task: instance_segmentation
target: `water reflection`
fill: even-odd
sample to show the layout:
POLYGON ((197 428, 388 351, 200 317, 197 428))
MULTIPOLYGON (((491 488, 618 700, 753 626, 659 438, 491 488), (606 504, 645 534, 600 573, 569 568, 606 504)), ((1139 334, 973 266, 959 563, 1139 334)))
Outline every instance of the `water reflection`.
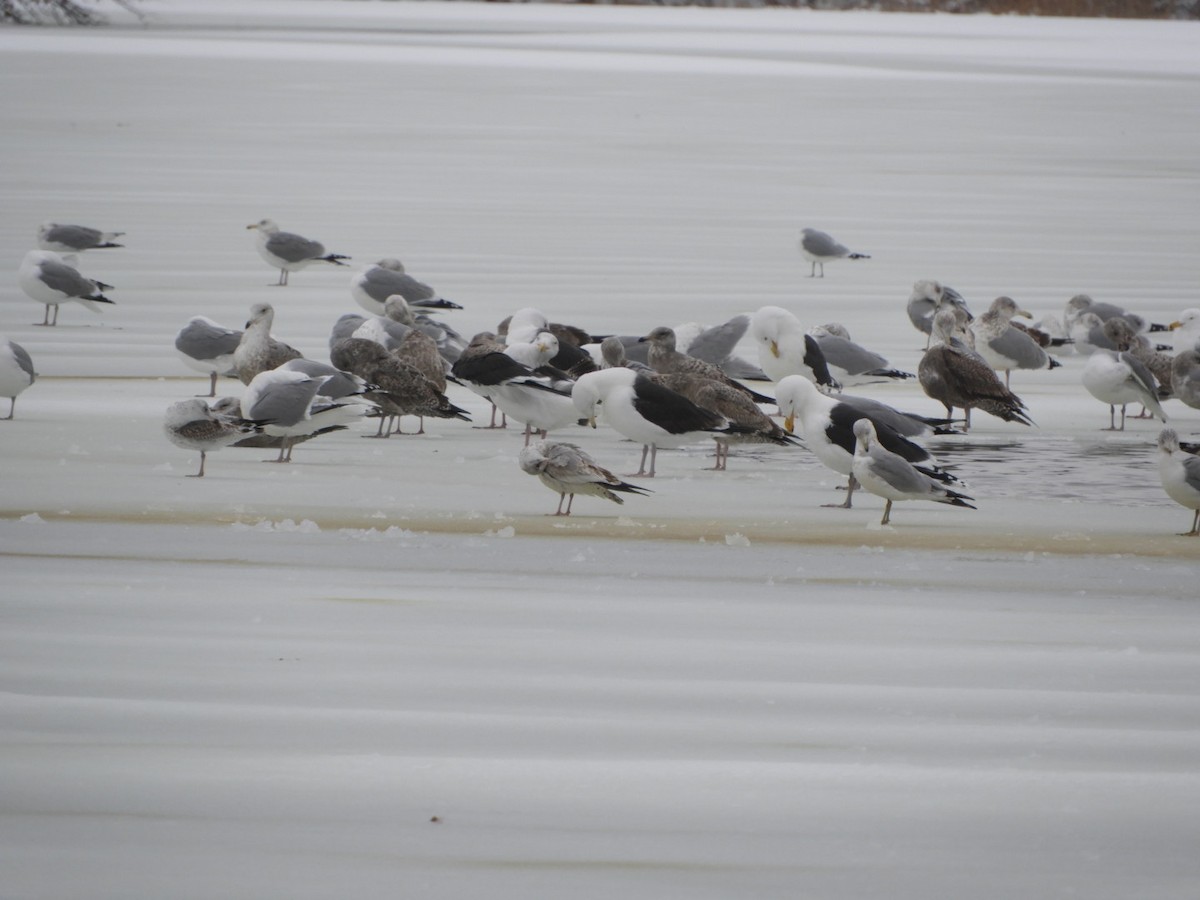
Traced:
POLYGON ((954 473, 968 483, 977 497, 1021 494, 1062 502, 1106 500, 1117 506, 1153 506, 1162 504, 1163 492, 1157 473, 1154 440, 1154 436, 1129 434, 1074 437, 1039 434, 1017 437, 983 437, 942 438, 929 442, 928 446, 945 465, 954 467, 954 473))

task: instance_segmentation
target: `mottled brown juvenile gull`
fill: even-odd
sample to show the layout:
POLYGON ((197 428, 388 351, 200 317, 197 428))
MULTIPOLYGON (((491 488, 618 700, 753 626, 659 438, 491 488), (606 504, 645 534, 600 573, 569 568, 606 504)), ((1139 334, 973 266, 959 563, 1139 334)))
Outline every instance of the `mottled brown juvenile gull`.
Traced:
POLYGON ((723 382, 690 373, 675 373, 656 376, 655 380, 660 384, 682 395, 697 405, 718 414, 740 429, 735 432, 713 435, 716 446, 716 460, 713 470, 726 471, 730 443, 768 443, 784 446, 802 443, 762 411, 755 401, 741 391, 723 382))
MULTIPOLYGON (((407 415, 453 418, 471 421, 466 411, 456 406, 415 367, 395 357, 375 342, 357 338, 351 338, 338 343, 331 352, 331 362, 338 368, 354 373, 374 387, 364 396, 380 407, 387 416, 398 418, 407 415)), ((383 422, 376 437, 386 437, 383 422)), ((416 434, 424 433, 423 424, 416 434)), ((396 433, 402 433, 397 422, 396 433)))
POLYGON ((1200 457, 1182 450, 1176 431, 1166 428, 1161 431, 1158 438, 1158 471, 1163 488, 1170 498, 1184 507, 1195 511, 1191 530, 1180 536, 1200 536, 1200 457))
POLYGON ((89 249, 116 248, 123 247, 123 244, 113 242, 115 238, 122 236, 124 232, 107 232, 91 227, 71 224, 45 223, 38 228, 38 244, 40 249, 65 253, 80 253, 89 249))
POLYGON ((408 274, 400 260, 386 257, 354 276, 351 281, 351 295, 362 308, 376 315, 384 315, 384 305, 389 297, 399 294, 409 305, 424 308, 463 309, 460 305, 444 299, 433 287, 420 281, 408 274))
POLYGON ((94 312, 100 313, 99 303, 110 304, 115 302, 103 294, 103 290, 111 290, 113 286, 84 276, 57 253, 50 251, 28 251, 25 256, 19 269, 18 280, 23 291, 32 299, 45 304, 45 316, 41 326, 53 326, 57 324, 58 310, 61 303, 75 301, 94 312), (52 321, 50 315, 51 306, 54 311, 52 321))
POLYGON ((1031 425, 1023 401, 1001 383, 995 371, 976 353, 956 344, 954 333, 957 323, 954 312, 946 308, 935 315, 932 346, 924 353, 918 367, 918 379, 925 393, 945 406, 950 419, 955 407, 964 409, 964 431, 969 431, 971 409, 978 408, 1005 421, 1031 425))
POLYGON ((1145 335, 1137 332, 1123 318, 1115 317, 1105 322, 1102 327, 1106 337, 1113 342, 1118 351, 1126 351, 1143 363, 1155 379, 1159 400, 1165 399, 1172 395, 1173 389, 1172 368, 1174 355, 1155 349, 1149 338, 1145 335))
POLYGON ((855 440, 852 428, 855 422, 864 418, 872 421, 884 446, 914 465, 919 465, 927 475, 947 483, 956 481, 955 477, 942 470, 933 454, 893 427, 893 423, 902 418, 903 414, 881 404, 860 404, 851 400, 864 400, 843 395, 836 398, 821 393, 810 380, 798 374, 782 379, 776 388, 780 411, 785 417, 784 426, 789 432, 793 431, 797 419, 806 445, 823 465, 835 472, 847 476, 846 499, 840 504, 825 504, 825 506, 849 509, 857 483, 853 473, 853 459, 855 440))
POLYGON ((1000 296, 995 299, 985 313, 971 323, 970 327, 975 337, 974 348, 992 368, 1005 373, 1005 386, 1009 385, 1011 369, 1042 369, 1060 367, 1060 363, 1048 355, 1029 334, 1013 326, 1012 318, 1017 315, 1032 319, 1030 312, 1019 307, 1013 299, 1007 296, 1000 296))
POLYGON ((1158 401, 1157 386, 1154 377, 1142 362, 1128 352, 1098 350, 1090 356, 1082 374, 1082 384, 1093 397, 1110 406, 1110 427, 1104 430, 1116 431, 1125 429, 1126 407, 1129 402, 1138 402, 1165 424, 1167 417, 1158 401), (1121 420, 1118 428, 1115 421, 1115 409, 1118 404, 1121 408, 1121 420))
POLYGON ((238 345, 233 354, 233 365, 237 375, 243 384, 249 384, 259 373, 275 369, 289 360, 303 357, 300 351, 272 337, 270 333, 273 324, 274 310, 270 303, 259 303, 251 306, 250 315, 238 345))
POLYGON ((20 345, 0 335, 0 397, 10 398, 10 411, 5 420, 13 419, 15 411, 15 401, 18 395, 34 383, 36 375, 30 354, 20 345))
POLYGON ((818 265, 820 269, 820 277, 824 277, 824 263, 840 259, 870 259, 868 255, 851 251, 828 234, 813 228, 803 228, 799 244, 801 255, 813 265, 809 277, 815 277, 818 265))
POLYGON ((647 359, 649 366, 660 374, 684 374, 698 376, 719 382, 743 393, 756 402, 773 403, 774 398, 758 393, 731 378, 718 366, 687 354, 679 352, 676 348, 676 337, 673 328, 660 325, 643 337, 642 341, 649 344, 647 359))
POLYGON ((1171 383, 1173 396, 1191 408, 1200 409, 1200 340, 1189 350, 1178 351, 1172 362, 1171 375, 1171 383))
POLYGON ((224 327, 204 316, 197 316, 190 319, 176 336, 174 345, 184 363, 193 369, 210 375, 210 393, 204 396, 215 397, 218 377, 225 375, 236 375, 233 355, 240 343, 244 332, 224 327))
POLYGON ((570 516, 575 494, 601 497, 622 505, 624 501, 616 492, 644 495, 652 491, 624 481, 610 471, 600 466, 576 444, 540 441, 522 448, 519 457, 519 465, 526 474, 536 475, 545 486, 559 494, 559 502, 554 516, 570 516), (567 506, 563 510, 564 499, 567 506))
POLYGON ((190 399, 174 403, 166 412, 163 425, 166 436, 173 444, 184 449, 200 451, 200 469, 193 477, 204 477, 206 454, 235 443, 253 434, 261 433, 262 429, 258 424, 238 418, 230 418, 217 415, 202 399, 190 399))
POLYGON ((271 266, 280 270, 279 286, 287 286, 289 272, 301 270, 314 262, 325 262, 340 266, 347 265, 340 260, 350 259, 348 256, 326 252, 324 245, 296 234, 282 231, 274 220, 264 219, 247 226, 247 230, 257 230, 256 246, 261 257, 271 266))
POLYGON ((853 428, 856 444, 853 462, 853 476, 865 490, 885 499, 885 506, 880 525, 889 525, 893 501, 926 500, 960 507, 976 509, 969 501, 974 498, 948 488, 942 483, 912 465, 902 457, 888 450, 879 442, 874 425, 866 418, 855 421, 853 428))

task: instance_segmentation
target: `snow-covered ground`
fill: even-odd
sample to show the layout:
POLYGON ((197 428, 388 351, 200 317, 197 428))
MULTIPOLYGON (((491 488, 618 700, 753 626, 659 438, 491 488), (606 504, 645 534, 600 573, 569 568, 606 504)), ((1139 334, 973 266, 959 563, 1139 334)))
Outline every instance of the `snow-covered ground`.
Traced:
MULTIPOLYGON (((262 465, 263 451, 221 450, 195 480, 197 458, 162 437, 163 409, 207 386, 175 358, 173 334, 193 314, 240 326, 253 302, 276 305, 276 334, 320 360, 334 319, 353 311, 348 274, 389 255, 466 308, 445 317, 468 336, 526 305, 602 334, 724 319, 769 304, 791 308, 806 325, 836 320, 898 367, 915 371, 923 341, 903 314, 912 282, 933 277, 956 287, 978 311, 1004 292, 1041 317, 1081 291, 1167 322, 1199 299, 1200 27, 1193 23, 490 4, 159 1, 145 23, 90 30, 0 29, 0 187, 0 332, 28 348, 42 376, 0 426, 0 873, 0 897, 574 897, 1194 898, 1200 889, 1199 541, 1181 537, 1192 515, 1164 496, 1153 463, 1158 422, 1132 420, 1125 434, 1101 433, 1109 412, 1080 387, 1081 358, 1012 379, 1039 426, 1030 430, 977 414, 971 435, 932 443, 968 483, 978 511, 902 503, 880 528, 881 500, 860 492, 851 511, 824 509, 840 480, 801 449, 742 451, 718 474, 703 443, 661 455, 652 495, 617 506, 581 496, 570 519, 549 517, 557 498, 516 467, 520 436, 434 420, 426 436, 367 441, 355 430, 298 446, 292 466, 262 465), (54 330, 16 284, 16 268, 46 219, 125 230, 127 248, 84 255, 84 271, 116 286, 103 315, 66 305, 54 330), (278 289, 244 226, 266 216, 354 257, 352 269, 309 268, 278 289), (821 227, 873 258, 829 265, 826 279, 810 279, 795 244, 802 226, 821 227)), ((615 471, 633 472, 639 450, 607 429, 562 431, 615 471)), ((939 412, 914 384, 859 389, 907 409, 939 412)), ((1200 432, 1200 414, 1172 400, 1165 408, 1185 437, 1200 432)), ((455 387, 452 398, 486 420, 484 401, 455 387)))

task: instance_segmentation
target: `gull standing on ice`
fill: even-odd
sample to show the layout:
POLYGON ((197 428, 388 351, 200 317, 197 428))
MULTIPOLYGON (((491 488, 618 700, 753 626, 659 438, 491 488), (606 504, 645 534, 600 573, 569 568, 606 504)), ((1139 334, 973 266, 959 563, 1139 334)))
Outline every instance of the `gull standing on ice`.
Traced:
POLYGON ((12 420, 15 412, 15 401, 18 395, 34 383, 36 376, 30 355, 22 346, 6 338, 0 337, 0 397, 10 398, 10 413, 3 419, 12 420))
POLYGON ((1141 316, 1115 304, 1095 301, 1087 294, 1079 294, 1074 296, 1067 302, 1064 313, 1064 323, 1069 328, 1083 315, 1087 313, 1095 314, 1102 322, 1114 317, 1124 318, 1138 331, 1160 332, 1170 330, 1166 324, 1149 323, 1141 316))
POLYGON ((383 258, 351 279, 351 293, 353 298, 362 308, 376 315, 385 315, 384 305, 390 296, 399 295, 411 306, 424 308, 463 309, 460 305, 444 299, 435 289, 408 274, 400 260, 393 258, 383 258))
POLYGON ((65 253, 80 253, 88 249, 119 248, 125 245, 113 242, 115 238, 122 236, 125 232, 106 232, 86 226, 68 224, 44 223, 38 228, 38 244, 41 249, 65 253))
POLYGON ((1180 536, 1200 536, 1200 457, 1182 450, 1177 432, 1167 427, 1161 431, 1158 438, 1158 469, 1162 486, 1170 498, 1184 507, 1195 511, 1191 530, 1180 536))
POLYGON ((821 270, 820 277, 824 278, 824 263, 839 259, 870 259, 868 255, 851 251, 826 233, 812 228, 804 228, 799 245, 801 253, 811 264, 810 277, 815 277, 818 265, 821 270))
POLYGON ((519 465, 526 474, 536 475, 545 486, 559 494, 559 503, 554 516, 569 516, 575 495, 580 494, 605 498, 619 504, 625 502, 616 492, 631 493, 641 495, 652 493, 648 489, 625 482, 610 471, 600 466, 584 451, 576 445, 568 443, 539 441, 522 449, 519 456, 519 465), (563 511, 564 498, 567 506, 563 511))
POLYGON ((49 251, 29 251, 25 256, 19 270, 19 284, 26 294, 33 299, 46 305, 46 313, 41 326, 53 326, 57 324, 58 310, 61 303, 72 301, 78 302, 94 312, 100 313, 99 303, 114 304, 101 292, 113 289, 111 285, 85 277, 57 253, 49 251), (50 317, 51 306, 54 310, 53 321, 50 317))
POLYGON ((274 317, 274 309, 270 303, 256 303, 251 308, 250 315, 238 345, 233 354, 233 365, 239 379, 247 385, 260 373, 274 369, 286 362, 303 356, 299 351, 287 344, 273 338, 270 333, 274 317))
POLYGON ((1089 357, 1082 374, 1083 385, 1092 396, 1110 406, 1110 427, 1102 430, 1125 431, 1126 405, 1131 402, 1139 402, 1151 413, 1164 423, 1168 420, 1157 398, 1157 386, 1153 375, 1143 363, 1130 353, 1105 350, 1098 350, 1089 357), (1115 422, 1115 409, 1118 404, 1121 408, 1121 422, 1119 428, 1115 422))
POLYGON ((927 396, 943 404, 950 419, 955 406, 964 409, 964 431, 969 431, 971 409, 978 408, 1009 422, 1031 425, 1024 402, 1000 382, 996 373, 980 355, 966 347, 955 336, 957 318, 953 309, 942 309, 935 316, 932 336, 933 344, 925 352, 918 366, 918 380, 927 396))
POLYGON ((265 434, 283 438, 278 458, 272 461, 281 463, 290 462, 294 438, 312 434, 325 427, 340 424, 363 417, 367 409, 365 405, 352 401, 318 402, 317 397, 324 381, 323 377, 314 378, 302 372, 278 369, 261 372, 247 386, 240 403, 242 418, 262 424, 265 434))
POLYGON ((233 357, 243 335, 243 331, 226 328, 203 316, 197 316, 190 319, 176 336, 174 346, 185 364, 196 370, 210 375, 210 393, 204 396, 215 397, 218 378, 223 375, 236 375, 233 357))
POLYGON ((200 451, 200 468, 196 474, 188 477, 204 477, 206 455, 241 440, 249 435, 261 433, 262 429, 258 424, 240 419, 233 419, 219 416, 201 399, 190 399, 175 403, 167 409, 163 424, 166 436, 175 445, 188 450, 200 451))
POLYGON ((697 405, 682 395, 626 368, 609 368, 581 375, 571 392, 575 409, 594 428, 601 410, 607 424, 622 435, 643 446, 638 474, 654 478, 657 449, 661 447, 679 447, 703 435, 740 433, 746 429, 730 423, 722 416, 697 405), (645 471, 648 456, 651 470, 645 471))
POLYGON ((272 267, 280 269, 280 277, 277 286, 287 286, 289 272, 300 270, 314 262, 322 261, 341 266, 347 265, 340 261, 351 257, 326 252, 324 245, 296 234, 282 231, 274 220, 265 219, 247 226, 247 230, 257 230, 256 246, 261 257, 272 267))
POLYGON ((890 368, 886 358, 854 342, 850 337, 849 331, 841 324, 834 322, 812 328, 809 332, 818 343, 832 377, 843 385, 859 384, 884 381, 899 381, 914 378, 915 374, 890 368))
POLYGON ((886 500, 880 525, 888 525, 893 502, 907 500, 927 500, 972 509, 977 508, 967 501, 973 498, 950 489, 909 463, 902 457, 889 451, 880 444, 873 424, 866 418, 855 421, 853 428, 856 444, 853 462, 853 475, 864 489, 886 500))
MULTIPOLYGON (((855 444, 853 424, 861 419, 869 419, 877 428, 878 438, 887 449, 915 465, 921 465, 928 476, 947 482, 957 481, 953 476, 941 471, 934 456, 922 446, 910 440, 892 425, 902 424, 903 414, 881 404, 858 404, 866 398, 833 398, 821 393, 805 376, 795 375, 783 379, 776 388, 781 413, 785 416, 784 427, 791 433, 798 417, 805 443, 823 465, 839 474, 847 476, 846 497, 842 504, 824 504, 828 507, 851 508, 853 492, 858 485, 853 473, 853 459, 855 444)), ((918 431, 914 423, 905 430, 918 431)))
POLYGON ((1061 363, 1049 356, 1029 334, 1013 325, 1012 318, 1017 315, 1032 319, 1032 314, 1021 308, 1011 297, 1001 296, 995 299, 987 311, 972 323, 970 327, 975 337, 975 349, 992 368, 1005 373, 1005 386, 1008 387, 1011 369, 1041 369, 1061 367, 1061 363))

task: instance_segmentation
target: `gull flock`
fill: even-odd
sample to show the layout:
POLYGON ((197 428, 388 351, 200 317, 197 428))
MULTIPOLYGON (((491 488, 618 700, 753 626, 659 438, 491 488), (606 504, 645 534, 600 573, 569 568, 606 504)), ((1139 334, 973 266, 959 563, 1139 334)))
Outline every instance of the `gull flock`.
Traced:
MULTIPOLYGON (((1169 399, 1200 410, 1200 309, 1186 309, 1168 326, 1081 294, 1067 301, 1061 319, 1050 315, 1035 327, 1016 321, 1033 317, 1008 296, 998 297, 977 317, 956 290, 931 279, 915 282, 905 310, 912 325, 929 338, 916 373, 893 369, 882 355, 854 342, 843 323, 806 324, 786 308, 766 305, 708 329, 660 326, 620 335, 595 335, 579 324, 554 322, 537 308, 517 309, 492 331, 466 338, 431 313, 463 308, 409 274, 398 258, 385 258, 352 275, 349 296, 367 315, 343 313, 330 329, 328 362, 309 359, 272 335, 275 311, 270 303, 255 303, 243 328, 224 326, 200 314, 183 323, 173 343, 184 364, 209 377, 209 393, 172 404, 162 420, 165 436, 173 445, 199 453, 202 478, 208 454, 227 447, 277 448, 276 463, 290 463, 295 445, 373 420, 375 439, 403 433, 401 419, 416 416, 420 436, 426 417, 472 421, 446 393, 452 385, 474 392, 492 404, 491 430, 513 421, 525 428, 518 466, 560 496, 554 515, 569 516, 576 493, 620 503, 652 492, 609 471, 578 444, 553 440, 550 434, 572 424, 602 425, 643 446, 637 478, 657 477, 657 451, 712 439, 718 472, 727 469, 731 448, 753 442, 787 453, 807 451, 847 481, 841 507, 849 509, 858 487, 886 500, 881 525, 890 525, 893 502, 916 499, 976 510, 966 474, 953 472, 920 443, 925 436, 968 434, 974 409, 1024 428, 1038 427, 1013 385, 1013 371, 1057 368, 1056 351, 1086 355, 1080 386, 1110 411, 1108 430, 1124 430, 1130 404, 1167 425, 1169 399), (946 409, 944 418, 922 417, 843 390, 847 387, 909 378, 946 409), (235 376, 245 388, 240 397, 217 397, 218 379, 235 376), (746 360, 735 353, 743 340, 754 346, 758 360, 746 360), (1174 332, 1173 345, 1159 345, 1152 335, 1174 332)), ((82 274, 78 258, 87 251, 120 249, 122 232, 48 222, 37 229, 37 248, 26 253, 16 280, 26 296, 46 306, 43 327, 55 327, 62 304, 77 303, 97 314, 120 299, 118 288, 82 274)), ((316 263, 344 267, 351 258, 264 219, 250 225, 258 253, 287 287, 289 275, 316 263)), ((1158 469, 1166 497, 1195 513, 1188 537, 1200 534, 1200 458, 1166 426, 1157 437, 1158 469)), ((13 420, 17 397, 37 380, 33 361, 25 348, 0 336, 0 396, 9 398, 13 420)), ((825 277, 824 264, 871 257, 850 250, 825 232, 805 227, 798 244, 812 277, 825 277)))

